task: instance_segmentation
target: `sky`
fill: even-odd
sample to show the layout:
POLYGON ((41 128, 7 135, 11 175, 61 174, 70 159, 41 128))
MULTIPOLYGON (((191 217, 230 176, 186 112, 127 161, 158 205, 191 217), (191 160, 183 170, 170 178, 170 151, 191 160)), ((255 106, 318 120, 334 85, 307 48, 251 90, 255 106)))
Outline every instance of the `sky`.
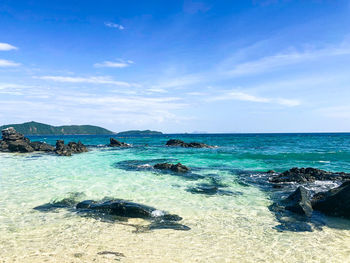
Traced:
POLYGON ((30 121, 36 121, 54 125, 85 124, 98 125, 117 132, 132 129, 151 129, 170 133, 193 132, 231 133, 294 132, 350 132, 350 0, 235 0, 208 1, 194 0, 140 1, 42 0, 1 0, 0 5, 0 125, 30 121))

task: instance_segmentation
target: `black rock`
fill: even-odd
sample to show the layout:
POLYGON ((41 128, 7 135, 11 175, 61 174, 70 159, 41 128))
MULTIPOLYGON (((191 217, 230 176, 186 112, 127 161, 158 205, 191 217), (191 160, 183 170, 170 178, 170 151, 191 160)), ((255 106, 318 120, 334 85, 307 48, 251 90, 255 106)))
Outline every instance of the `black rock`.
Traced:
POLYGON ((285 209, 301 215, 311 216, 313 211, 310 198, 310 194, 307 189, 301 186, 299 186, 295 191, 284 200, 283 199, 284 206, 285 204, 285 209))
POLYGON ((1 140, 0 141, 0 151, 8 151, 8 145, 5 141, 1 140))
POLYGON ((180 216, 162 211, 152 207, 120 199, 104 199, 101 201, 87 200, 79 202, 78 200, 82 198, 82 193, 71 193, 69 196, 63 199, 54 201, 34 208, 36 210, 43 212, 48 212, 63 208, 78 212, 79 215, 109 222, 120 221, 127 221, 128 218, 140 218, 151 221, 151 225, 145 226, 131 225, 137 229, 137 232, 159 229, 188 230, 190 230, 190 228, 177 222, 183 219, 180 216))
POLYGON ((165 163, 157 163, 159 164, 155 164, 154 167, 155 169, 164 170, 170 170, 174 172, 181 173, 185 173, 189 171, 190 169, 184 165, 183 165, 180 163, 175 164, 165 163))
POLYGON ((114 147, 129 147, 130 145, 126 143, 122 142, 119 141, 113 138, 110 138, 110 142, 109 146, 114 147))
POLYGON ((35 150, 33 151, 40 151, 49 152, 53 152, 55 150, 55 146, 54 148, 53 146, 43 142, 34 141, 36 142, 30 142, 30 146, 35 150))
POLYGON ((63 140, 57 140, 56 143, 56 147, 55 151, 58 155, 65 156, 70 156, 74 153, 80 153, 87 152, 88 150, 86 146, 84 145, 79 141, 78 143, 74 142, 69 142, 68 145, 65 145, 63 140))
POLYGON ((18 152, 23 153, 28 152, 32 152, 34 151, 33 147, 30 144, 30 140, 23 135, 23 134, 16 132, 16 130, 12 127, 8 127, 10 128, 4 129, 2 131, 2 140, 0 146, 0 151, 18 152))
POLYGON ((56 147, 55 151, 58 155, 65 156, 71 156, 72 154, 72 152, 70 148, 66 145, 65 145, 63 140, 57 140, 56 143, 56 147))
POLYGON ((163 211, 158 210, 152 207, 120 199, 110 200, 102 202, 98 202, 91 200, 86 200, 77 204, 75 209, 87 211, 97 212, 105 214, 131 218, 157 219, 172 221, 178 221, 182 219, 182 218, 176 215, 167 214, 163 211))
POLYGON ((314 168, 297 168, 295 167, 280 174, 272 177, 269 180, 270 182, 275 183, 282 183, 291 182, 302 183, 313 182, 317 180, 323 181, 328 180, 333 180, 331 181, 337 180, 341 181, 350 180, 350 174, 342 172, 336 173, 314 168))
POLYGON ((315 194, 312 200, 312 206, 314 210, 317 210, 327 215, 332 216, 350 218, 350 181, 346 181, 341 186, 332 189, 326 192, 315 194))
POLYGON ((3 129, 2 132, 2 139, 5 141, 16 141, 23 140, 25 139, 24 135, 16 131, 13 127, 8 127, 10 128, 3 129))
POLYGON ((209 145, 203 143, 193 142, 187 143, 181 140, 175 139, 171 139, 167 141, 166 146, 184 147, 187 148, 213 148, 213 146, 209 146, 209 145))
POLYGON ((68 147, 69 147, 72 153, 79 153, 88 152, 87 146, 83 145, 79 140, 78 143, 74 142, 70 142, 68 143, 68 147))
POLYGON ((32 146, 30 144, 23 140, 20 140, 16 141, 8 141, 7 143, 9 152, 19 152, 24 153, 29 152, 33 152, 34 150, 32 146))
POLYGON ((47 212, 55 210, 61 208, 73 208, 84 196, 84 194, 82 193, 76 192, 78 193, 70 193, 69 196, 62 199, 56 200, 39 206, 32 208, 35 210, 37 210, 43 212, 47 212))

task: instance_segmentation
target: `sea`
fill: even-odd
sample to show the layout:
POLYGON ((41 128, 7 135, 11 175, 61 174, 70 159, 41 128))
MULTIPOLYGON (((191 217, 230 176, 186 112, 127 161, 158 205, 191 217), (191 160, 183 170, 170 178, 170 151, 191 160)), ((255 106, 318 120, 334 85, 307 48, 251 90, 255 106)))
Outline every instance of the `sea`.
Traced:
MULTIPOLYGON (((114 137, 133 146, 125 148, 107 147, 110 136, 30 136, 31 141, 43 141, 54 145, 57 140, 80 141, 89 147, 89 152, 66 157, 47 153, 0 153, 0 262, 217 262, 350 262, 350 220, 329 217, 316 213, 309 219, 278 213, 270 209, 272 204, 294 190, 299 185, 291 184, 283 188, 275 188, 267 181, 270 175, 265 172, 271 170, 282 172, 293 167, 310 167, 339 172, 350 172, 350 133, 326 134, 172 134, 152 136, 114 137), (137 218, 113 218, 93 217, 78 213, 74 208, 60 208, 49 211, 39 211, 32 208, 48 203, 53 203, 66 198, 85 200, 101 200, 105 198, 122 199, 150 206, 182 217, 181 224, 187 226, 190 230, 185 231, 168 228, 162 229, 148 229, 149 220, 137 218), (191 169, 189 173, 183 174, 160 171, 153 168, 154 163, 181 163, 191 169), (186 142, 196 141, 215 146, 214 148, 186 148, 165 146, 168 139, 180 139, 186 142)), ((339 182, 313 182, 304 186, 313 192, 324 191, 337 186, 339 182)))

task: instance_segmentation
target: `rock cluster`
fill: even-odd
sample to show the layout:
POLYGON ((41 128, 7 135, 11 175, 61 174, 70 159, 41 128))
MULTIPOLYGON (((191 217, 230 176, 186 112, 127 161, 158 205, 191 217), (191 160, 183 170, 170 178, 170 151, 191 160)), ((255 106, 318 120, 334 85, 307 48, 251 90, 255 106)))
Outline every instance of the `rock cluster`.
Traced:
POLYGON ((337 173, 326 171, 319 169, 308 167, 310 168, 299 168, 295 167, 282 173, 277 175, 270 178, 269 181, 273 183, 286 183, 291 182, 302 183, 318 181, 323 181, 328 180, 332 181, 337 180, 339 181, 350 180, 350 174, 342 172, 337 173))
POLYGON ((109 146, 114 147, 128 147, 131 145, 126 143, 122 142, 121 142, 113 138, 110 138, 110 142, 109 146))
POLYGON ((311 192, 306 189, 302 186, 300 186, 291 194, 287 198, 282 200, 278 203, 272 205, 274 211, 282 211, 283 209, 288 210, 297 214, 303 215, 311 217, 313 210, 320 211, 326 215, 338 217, 342 217, 350 219, 350 181, 346 181, 341 186, 328 190, 330 191, 322 192, 318 193, 311 197, 311 192))
POLYGON ((187 143, 181 140, 176 139, 172 139, 167 141, 166 146, 180 147, 191 148, 212 148, 214 147, 203 143, 195 142, 193 142, 187 143))
POLYGON ((80 153, 87 152, 88 150, 86 146, 84 145, 79 141, 78 143, 74 142, 70 142, 66 145, 65 145, 63 140, 57 140, 56 143, 56 147, 55 151, 58 155, 65 156, 70 156, 74 153, 80 153))
POLYGON ((14 128, 10 127, 9 128, 2 130, 2 140, 0 140, 0 151, 13 152, 19 152, 23 153, 37 151, 53 151, 54 149, 55 148, 50 145, 42 142, 32 142, 22 134, 17 132, 14 128))
POLYGON ((190 169, 184 165, 183 165, 180 163, 175 164, 165 163, 159 163, 152 166, 156 169, 163 170, 168 170, 179 173, 185 173, 189 171, 190 169))
POLYGON ((88 151, 87 147, 83 145, 80 141, 78 143, 74 142, 69 142, 68 145, 64 145, 64 141, 60 140, 56 141, 56 148, 46 143, 42 142, 32 142, 22 134, 16 131, 14 128, 11 127, 6 129, 2 130, 2 140, 0 140, 0 151, 7 152, 16 152, 25 153, 37 151, 49 152, 53 152, 65 156, 69 156, 73 153, 80 153, 88 151))

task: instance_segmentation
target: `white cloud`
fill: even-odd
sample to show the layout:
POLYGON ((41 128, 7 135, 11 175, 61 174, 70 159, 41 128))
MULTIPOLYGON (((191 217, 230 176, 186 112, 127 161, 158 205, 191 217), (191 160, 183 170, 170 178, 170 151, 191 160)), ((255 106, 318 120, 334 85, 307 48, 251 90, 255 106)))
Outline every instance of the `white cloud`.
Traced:
POLYGON ((123 25, 110 22, 105 22, 105 24, 104 22, 105 26, 112 28, 115 28, 120 30, 124 30, 125 28, 123 25))
POLYGON ((114 80, 109 77, 100 76, 94 77, 96 76, 90 77, 79 77, 59 76, 37 76, 36 79, 49 80, 57 82, 78 83, 102 84, 108 84, 120 86, 129 87, 134 86, 138 86, 138 84, 128 83, 129 82, 118 81, 114 80))
POLYGON ((14 50, 18 49, 18 48, 14 46, 7 43, 1 43, 0 41, 0 51, 5 51, 14 50))
POLYGON ((147 89, 148 92, 155 93, 167 93, 167 90, 166 89, 156 88, 151 88, 147 89))
POLYGON ((1 59, 0 60, 0 67, 17 67, 21 65, 22 64, 18 63, 12 61, 1 59))
POLYGON ((243 92, 234 90, 229 90, 231 91, 227 91, 220 95, 211 97, 206 100, 209 101, 216 101, 233 100, 246 101, 251 102, 266 103, 277 104, 290 107, 297 106, 301 104, 299 100, 292 99, 278 98, 272 98, 264 97, 253 95, 243 92))
POLYGON ((101 63, 98 63, 94 64, 94 67, 107 67, 118 68, 122 68, 127 67, 134 63, 133 61, 129 60, 125 61, 121 60, 117 61, 105 61, 101 63))
POLYGON ((311 60, 317 60, 317 59, 343 55, 350 55, 350 47, 346 46, 342 46, 340 47, 334 47, 315 50, 306 51, 302 52, 292 52, 282 53, 270 56, 267 56, 256 60, 250 61, 235 65, 234 68, 225 73, 231 76, 237 76, 254 74, 261 73, 277 69, 286 66, 311 60))

